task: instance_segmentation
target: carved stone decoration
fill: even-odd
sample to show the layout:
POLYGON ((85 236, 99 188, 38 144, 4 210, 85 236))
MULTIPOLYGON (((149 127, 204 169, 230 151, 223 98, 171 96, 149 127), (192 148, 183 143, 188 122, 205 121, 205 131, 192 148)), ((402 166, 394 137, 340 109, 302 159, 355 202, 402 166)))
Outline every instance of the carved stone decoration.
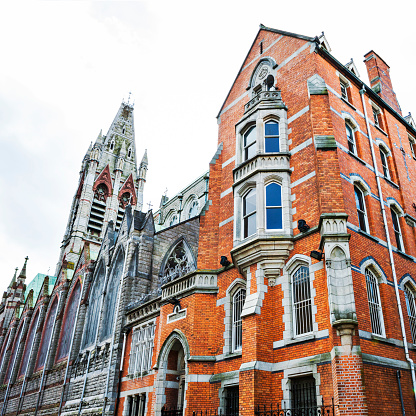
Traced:
POLYGON ((125 194, 129 194, 129 201, 132 206, 135 206, 137 203, 136 191, 135 188, 132 174, 131 173, 121 188, 119 192, 118 198, 122 207, 125 208, 126 204, 123 202, 123 198, 125 194))
MULTIPOLYGON (((111 175, 109 167, 109 165, 107 165, 102 171, 95 181, 93 189, 94 195, 95 195, 97 189, 101 184, 105 184, 107 188, 107 196, 111 196, 113 191, 111 175)), ((105 203, 105 198, 104 201, 105 203)))
POLYGON ((94 199, 99 201, 106 202, 106 200, 108 196, 108 189, 106 185, 102 183, 96 188, 94 195, 94 199))
POLYGON ((269 72, 269 70, 267 66, 263 66, 260 71, 258 77, 259 81, 260 80, 264 79, 268 74, 269 72))
POLYGON ((182 240, 172 251, 167 260, 165 266, 163 274, 161 280, 162 285, 179 277, 191 272, 191 271, 195 270, 195 265, 190 259, 186 249, 182 240))
POLYGON ((126 192, 121 196, 120 201, 120 205, 121 205, 124 210, 125 208, 129 202, 131 197, 131 194, 128 192, 126 192))

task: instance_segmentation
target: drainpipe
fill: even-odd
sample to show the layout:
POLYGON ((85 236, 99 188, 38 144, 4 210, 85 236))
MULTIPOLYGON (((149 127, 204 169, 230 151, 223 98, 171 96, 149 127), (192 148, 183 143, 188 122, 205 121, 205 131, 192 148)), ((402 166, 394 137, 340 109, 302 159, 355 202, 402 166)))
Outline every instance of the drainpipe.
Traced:
POLYGON ((374 147, 365 104, 364 97, 366 87, 364 84, 360 91, 368 135, 370 143, 372 158, 376 179, 381 208, 389 255, 390 264, 391 264, 395 292, 399 315, 400 320, 400 324, 406 359, 408 361, 411 371, 413 390, 416 402, 416 385, 414 363, 409 354, 402 310, 395 266, 391 243, 389 233, 384 205, 384 201, 380 183, 379 175, 375 156, 374 147))
MULTIPOLYGON (((123 281, 124 281, 126 267, 127 259, 128 254, 130 245, 133 240, 133 237, 130 237, 127 242, 124 262, 120 285, 117 300, 115 317, 114 324, 113 332, 113 336, 111 340, 110 352, 110 356, 108 366, 105 395, 104 396, 103 413, 105 412, 105 408, 108 400, 109 381, 111 369, 111 363, 113 355, 113 349, 116 332, 117 321, 119 314, 119 308, 122 290, 123 281)), ((123 352, 124 350, 124 343, 123 345, 123 352)))
MULTIPOLYGON (((35 340, 35 336, 33 338, 28 361, 23 381, 20 395, 19 399, 19 403, 18 407, 17 414, 20 412, 21 408, 23 405, 23 401, 25 393, 26 382, 27 380, 30 361, 31 361, 34 347, 35 340)), ((43 304, 40 309, 39 314, 38 321, 36 326, 35 335, 39 332, 40 322, 41 321, 40 316, 42 314, 43 308, 43 304)))
POLYGON ((36 406, 34 416, 37 416, 38 410, 39 404, 40 406, 41 395, 43 388, 45 377, 47 364, 49 359, 52 342, 53 339, 55 334, 56 328, 56 318, 59 311, 60 311, 61 305, 60 305, 63 298, 62 294, 58 292, 58 298, 59 298, 57 307, 54 318, 54 323, 49 342, 48 347, 47 354, 45 358, 44 366, 42 374, 42 377, 38 394, 36 406))
MULTIPOLYGON (((80 307, 82 298, 82 286, 80 290, 79 302, 77 308, 77 310, 72 334, 70 346, 68 354, 66 369, 64 378, 63 383, 62 390, 59 407, 58 414, 58 416, 61 414, 62 407, 65 389, 69 368, 70 362, 73 346, 75 334, 76 329, 78 320, 79 312, 80 307)), ((75 283, 74 287, 74 289, 76 285, 75 283)))
MULTIPOLYGON (((101 296, 100 307, 97 326, 96 330, 94 346, 93 350, 97 348, 98 340, 98 336, 102 311, 104 300, 106 288, 109 272, 109 268, 107 267, 106 275, 105 277, 102 294, 101 296)), ((81 413, 82 405, 86 389, 87 377, 90 365, 91 353, 92 349, 91 351, 87 351, 88 357, 87 366, 85 372, 82 392, 78 411, 78 415, 82 414, 81 413)))
MULTIPOLYGON (((27 317, 25 317, 22 326, 22 331, 17 347, 16 354, 13 361, 12 368, 10 375, 10 377, 7 388, 3 403, 3 405, 1 415, 2 416, 6 413, 5 412, 7 405, 8 395, 10 391, 11 380, 14 372, 16 364, 18 352, 23 336, 23 332, 24 326, 26 322, 27 317)), ((7 374, 7 370, 6 368, 6 372, 7 374)))

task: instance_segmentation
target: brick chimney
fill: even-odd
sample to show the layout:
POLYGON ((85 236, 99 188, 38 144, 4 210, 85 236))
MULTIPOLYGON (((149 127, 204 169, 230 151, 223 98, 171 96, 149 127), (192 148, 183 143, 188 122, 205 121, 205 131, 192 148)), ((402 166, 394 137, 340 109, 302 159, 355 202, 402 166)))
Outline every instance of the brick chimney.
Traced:
POLYGON ((390 69, 386 62, 381 58, 372 50, 364 56, 371 88, 388 104, 401 115, 401 109, 392 86, 390 75, 390 69))

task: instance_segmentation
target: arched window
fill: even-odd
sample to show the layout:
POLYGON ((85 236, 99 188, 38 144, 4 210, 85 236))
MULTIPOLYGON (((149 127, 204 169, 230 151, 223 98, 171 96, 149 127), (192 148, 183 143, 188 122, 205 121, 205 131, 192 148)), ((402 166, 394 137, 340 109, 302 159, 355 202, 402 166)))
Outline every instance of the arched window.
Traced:
POLYGON ((275 121, 269 121, 265 123, 265 152, 280 152, 279 129, 279 123, 275 121))
POLYGON ((109 194, 108 187, 103 183, 99 185, 98 186, 95 191, 94 195, 94 199, 98 200, 99 201, 106 202, 106 200, 109 194))
POLYGON ((38 322, 40 314, 38 310, 35 316, 32 320, 31 326, 30 326, 23 355, 22 362, 20 368, 19 374, 18 375, 19 377, 25 374, 28 365, 31 352, 33 343, 34 337, 36 333, 38 322))
POLYGON ((101 341, 107 338, 111 335, 113 328, 113 324, 116 312, 115 309, 116 309, 117 297, 121 280, 124 262, 124 257, 122 251, 120 250, 117 256, 111 272, 109 280, 108 279, 107 289, 104 302, 103 317, 101 329, 101 341))
POLYGON ((256 152, 256 128, 257 127, 253 126, 244 134, 244 160, 247 160, 254 156, 255 156, 256 152))
POLYGON ((131 194, 128 192, 124 192, 120 199, 120 204, 124 210, 127 205, 128 205, 131 199, 131 194))
POLYGON ((191 204, 190 205, 188 213, 188 219, 189 219, 197 215, 198 215, 198 211, 199 205, 197 200, 193 200, 191 204))
POLYGON ((51 336, 52 336, 53 329, 56 317, 57 308, 58 304, 58 297, 56 296, 53 302, 46 319, 45 322, 42 336, 37 360, 35 368, 36 372, 44 366, 49 346, 51 336))
POLYGON ((312 310, 311 287, 309 269, 307 266, 301 266, 292 274, 292 287, 293 309, 293 326, 295 335, 301 335, 309 333, 313 330, 312 310))
POLYGON ((178 222, 178 218, 179 218, 177 214, 173 214, 175 215, 172 215, 171 220, 170 218, 169 226, 172 226, 177 224, 178 222))
POLYGON ((415 293, 411 286, 407 283, 404 287, 404 291, 405 295, 407 309, 413 344, 416 344, 416 310, 415 297, 415 293))
POLYGON ((368 267, 365 271, 366 283, 371 325, 372 329, 372 333, 377 335, 384 336, 384 324, 382 310, 381 306, 379 288, 378 281, 375 275, 368 267))
POLYGON ((109 146, 110 151, 113 151, 115 146, 115 142, 113 138, 110 142, 110 148, 109 146))
POLYGON ((243 198, 243 221, 244 239, 256 233, 257 232, 256 215, 256 189, 252 188, 243 198))
POLYGON ((356 142, 355 138, 355 134, 353 129, 351 125, 347 122, 345 124, 347 138, 348 140, 348 148, 351 153, 356 154, 357 154, 356 142))
POLYGON ((3 383, 7 384, 12 374, 12 370, 14 369, 15 365, 15 361, 20 344, 20 341, 22 336, 23 322, 22 322, 15 337, 15 340, 13 344, 12 351, 9 361, 8 366, 7 372, 3 383))
POLYGON ((398 250, 403 251, 404 251, 404 249, 402 237, 398 215, 395 209, 391 207, 390 210, 393 224, 393 228, 395 236, 396 244, 398 250))
POLYGON ((242 349, 242 320, 241 315, 246 295, 246 290, 240 287, 234 294, 232 298, 232 351, 238 351, 242 349))
POLYGON ((283 229, 282 203, 281 186, 276 183, 272 183, 266 186, 266 227, 268 230, 283 229))
POLYGON ((98 271, 95 276, 94 280, 91 285, 91 291, 89 295, 89 303, 87 315, 82 344, 82 349, 94 343, 95 340, 100 310, 100 301, 102 294, 103 289, 103 285, 105 278, 105 272, 102 262, 98 271))
POLYGON ((76 317, 81 290, 81 285, 78 281, 71 294, 67 303, 67 309, 65 315, 64 320, 61 331, 61 339, 58 348, 57 353, 56 360, 60 360, 68 355, 69 351, 76 317))
POLYGON ((185 245, 184 241, 180 241, 174 248, 169 255, 167 259, 165 264, 163 273, 162 284, 184 275, 194 270, 195 269, 195 265, 191 255, 189 251, 185 245))
POLYGON ((0 350, 1 351, 0 360, 0 374, 2 371, 2 367, 4 363, 4 359, 6 355, 8 340, 9 342, 10 330, 9 332, 5 338, 2 346, 0 350))
POLYGON ((385 178, 389 179, 390 177, 389 171, 387 158, 388 156, 386 151, 380 146, 379 149, 381 161, 383 172, 385 178))
POLYGON ((359 222, 359 227, 362 231, 367 232, 368 232, 368 225, 366 209, 364 194, 358 186, 354 185, 355 198, 358 218, 359 222))

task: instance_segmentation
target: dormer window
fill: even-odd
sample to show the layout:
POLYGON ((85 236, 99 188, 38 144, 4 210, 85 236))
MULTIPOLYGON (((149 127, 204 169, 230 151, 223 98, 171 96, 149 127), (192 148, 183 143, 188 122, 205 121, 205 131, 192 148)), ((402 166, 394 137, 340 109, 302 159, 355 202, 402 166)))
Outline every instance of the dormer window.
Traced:
POLYGON ((256 128, 257 127, 253 126, 244 134, 244 160, 247 160, 255 156, 256 152, 256 128))
POLYGON ((280 150, 279 133, 279 123, 275 121, 269 121, 265 123, 265 150, 267 153, 272 152, 279 152, 280 150))

